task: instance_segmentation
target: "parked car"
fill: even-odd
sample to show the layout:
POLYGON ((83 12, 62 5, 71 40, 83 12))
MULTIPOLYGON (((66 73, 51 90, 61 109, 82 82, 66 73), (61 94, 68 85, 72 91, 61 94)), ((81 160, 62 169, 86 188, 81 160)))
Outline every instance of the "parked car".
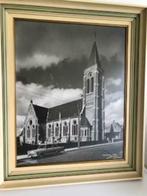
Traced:
POLYGON ((64 152, 64 147, 57 146, 55 147, 48 147, 45 145, 40 145, 37 149, 28 151, 27 153, 29 158, 34 158, 48 156, 52 156, 58 154, 62 152, 64 152))

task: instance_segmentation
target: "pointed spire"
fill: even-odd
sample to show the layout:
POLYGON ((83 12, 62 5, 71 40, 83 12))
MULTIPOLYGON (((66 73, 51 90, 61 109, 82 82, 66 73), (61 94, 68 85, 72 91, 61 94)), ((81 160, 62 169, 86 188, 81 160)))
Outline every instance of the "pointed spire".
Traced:
POLYGON ((100 61, 100 59, 97 47, 96 41, 94 41, 93 45, 89 59, 88 67, 93 65, 97 64, 98 67, 101 66, 100 61))

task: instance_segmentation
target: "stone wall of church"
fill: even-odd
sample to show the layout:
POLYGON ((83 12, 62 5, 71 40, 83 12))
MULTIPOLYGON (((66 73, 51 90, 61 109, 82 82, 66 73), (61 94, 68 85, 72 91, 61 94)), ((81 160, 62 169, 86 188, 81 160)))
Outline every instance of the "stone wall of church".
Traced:
POLYGON ((97 64, 94 65, 89 67, 84 71, 83 94, 84 92, 83 99, 83 103, 85 107, 85 113, 86 117, 91 125, 92 125, 91 135, 92 141, 99 141, 104 140, 104 128, 105 130, 104 123, 104 119, 105 115, 104 110, 105 105, 104 102, 104 77, 102 72, 97 66, 97 64))
POLYGON ((56 121, 48 122, 46 125, 46 143, 49 144, 65 143, 72 142, 78 142, 78 140, 83 141, 89 141, 90 130, 88 127, 82 128, 80 126, 79 122, 79 118, 77 117, 75 118, 71 118, 63 119, 56 121))
POLYGON ((83 103, 85 107, 85 113, 86 117, 91 125, 93 126, 93 122, 95 119, 95 96, 94 91, 95 91, 94 87, 94 83, 95 77, 96 66, 94 66, 96 65, 92 66, 88 68, 84 71, 84 76, 83 93, 83 103))

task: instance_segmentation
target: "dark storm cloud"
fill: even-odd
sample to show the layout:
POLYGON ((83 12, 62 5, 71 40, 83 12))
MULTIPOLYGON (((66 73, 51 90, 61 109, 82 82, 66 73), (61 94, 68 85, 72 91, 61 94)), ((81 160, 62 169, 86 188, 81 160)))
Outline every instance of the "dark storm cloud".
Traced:
POLYGON ((82 83, 83 71, 87 63, 87 59, 84 57, 83 57, 79 59, 72 59, 74 60, 69 59, 65 59, 59 62, 58 65, 53 65, 44 69, 42 67, 34 68, 29 69, 29 70, 24 68, 17 72, 17 81, 21 81, 25 84, 34 83, 39 84, 43 84, 41 85, 46 86, 53 85, 54 87, 63 88, 82 88, 82 83))
POLYGON ((105 82, 105 92, 106 116, 105 120, 107 125, 111 123, 114 119, 121 124, 123 123, 123 102, 124 98, 123 94, 124 88, 124 69, 125 35, 125 29, 123 28, 98 26, 67 24, 63 24, 17 20, 15 25, 16 45, 16 92, 17 114, 17 127, 22 128, 29 103, 31 99, 37 104, 46 107, 50 107, 81 98, 83 85, 83 72, 87 65, 93 43, 96 40, 100 56, 101 62, 104 68, 105 82), (95 35, 96 32, 96 39, 95 35))
MULTIPOLYGON (((28 69, 24 68, 17 72, 16 77, 17 81, 20 81, 25 84, 34 83, 38 84, 42 84, 43 86, 47 86, 52 85, 57 88, 82 88, 83 84, 82 85, 82 80, 84 69, 86 68, 88 60, 89 59, 84 56, 80 57, 82 58, 76 59, 65 59, 61 61, 56 65, 54 64, 51 66, 44 69, 41 67, 34 68, 28 69)), ((111 75, 111 78, 117 79, 118 78, 122 80, 123 82, 123 66, 121 62, 119 62, 118 57, 117 55, 113 55, 108 61, 105 56, 101 56, 101 62, 104 68, 104 70, 105 78, 109 78, 111 75)), ((113 86, 111 85, 110 91, 116 90, 121 88, 122 90, 123 86, 124 85, 113 86)))
POLYGON ((25 84, 34 82, 40 84, 47 86, 52 84, 58 87, 69 88, 73 85, 73 88, 82 87, 82 82, 81 78, 84 70, 88 62, 88 60, 94 40, 96 39, 97 43, 98 49, 101 57, 101 61, 104 67, 105 74, 106 78, 112 77, 116 78, 119 77, 123 79, 124 64, 125 32, 124 28, 111 27, 97 26, 83 25, 71 24, 62 24, 41 22, 23 21, 18 20, 16 23, 16 59, 17 81, 21 81, 25 84), (96 38, 95 37, 95 32, 96 34, 96 38))
POLYGON ((20 64, 25 63, 26 58, 31 57, 35 54, 45 54, 50 56, 55 55, 61 59, 68 58, 76 58, 82 55, 88 56, 94 40, 94 35, 96 31, 96 37, 97 43, 100 53, 108 58, 112 56, 117 52, 120 57, 124 51, 124 36, 125 32, 124 28, 105 27, 99 26, 82 25, 49 23, 43 22, 21 21, 17 20, 16 23, 16 58, 19 63, 17 66, 21 66, 20 64))

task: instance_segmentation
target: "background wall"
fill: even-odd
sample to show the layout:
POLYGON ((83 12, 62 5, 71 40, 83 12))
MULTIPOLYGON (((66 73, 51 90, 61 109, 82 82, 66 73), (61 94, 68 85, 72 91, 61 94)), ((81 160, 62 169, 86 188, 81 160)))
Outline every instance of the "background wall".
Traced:
MULTIPOLYGON (((96 195, 105 196, 109 195, 110 196, 145 196, 147 193, 147 170, 145 170, 144 180, 140 181, 117 182, 107 183, 98 183, 79 185, 74 185, 51 187, 32 189, 25 190, 5 191, 0 191, 0 196, 18 196, 16 195, 23 196, 31 196, 36 195, 34 196, 46 195, 46 196, 50 195, 71 196, 79 195, 80 196, 87 196, 91 195, 95 196, 96 195)), ((124 5, 135 5, 147 7, 147 0, 96 0, 90 0, 92 1, 96 1, 100 3, 112 3, 124 5)), ((146 142, 145 151, 145 162, 147 166, 147 122, 146 124, 146 131, 145 140, 146 138, 145 144, 146 142)), ((147 96, 147 91, 146 94, 147 96)))

